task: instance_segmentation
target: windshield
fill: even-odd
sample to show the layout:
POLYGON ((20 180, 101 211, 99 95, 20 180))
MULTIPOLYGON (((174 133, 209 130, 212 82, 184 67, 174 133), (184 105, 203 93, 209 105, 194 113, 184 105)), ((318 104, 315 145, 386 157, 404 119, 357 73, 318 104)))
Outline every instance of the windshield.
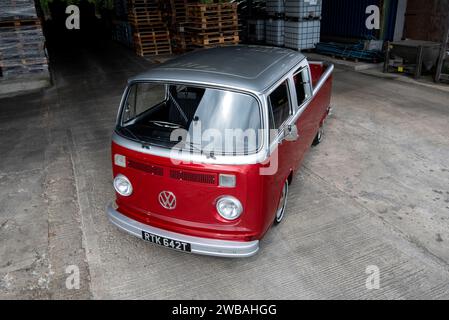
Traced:
POLYGON ((250 95, 226 90, 179 85, 169 85, 149 83, 134 83, 129 88, 128 95, 122 108, 119 123, 117 127, 119 133, 131 139, 144 143, 153 144, 169 148, 174 147, 202 152, 205 151, 216 154, 231 155, 256 153, 259 149, 262 138, 260 111, 258 101, 250 95))

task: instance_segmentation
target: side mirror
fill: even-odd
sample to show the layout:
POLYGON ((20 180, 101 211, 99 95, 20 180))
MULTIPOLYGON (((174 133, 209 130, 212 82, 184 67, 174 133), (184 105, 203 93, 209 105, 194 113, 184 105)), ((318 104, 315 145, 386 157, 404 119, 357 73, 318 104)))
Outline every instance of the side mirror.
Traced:
POLYGON ((299 137, 297 126, 294 124, 286 126, 283 130, 282 137, 282 138, 280 141, 281 144, 283 140, 284 140, 292 142, 297 140, 299 137))

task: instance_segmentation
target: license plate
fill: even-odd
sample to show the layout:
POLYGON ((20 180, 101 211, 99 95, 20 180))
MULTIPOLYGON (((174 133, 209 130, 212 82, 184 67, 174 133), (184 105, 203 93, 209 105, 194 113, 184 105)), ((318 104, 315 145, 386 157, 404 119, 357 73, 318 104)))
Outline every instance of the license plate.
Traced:
POLYGON ((183 242, 159 236, 143 231, 142 232, 142 236, 143 240, 169 248, 181 251, 190 252, 191 252, 191 245, 188 243, 183 242))

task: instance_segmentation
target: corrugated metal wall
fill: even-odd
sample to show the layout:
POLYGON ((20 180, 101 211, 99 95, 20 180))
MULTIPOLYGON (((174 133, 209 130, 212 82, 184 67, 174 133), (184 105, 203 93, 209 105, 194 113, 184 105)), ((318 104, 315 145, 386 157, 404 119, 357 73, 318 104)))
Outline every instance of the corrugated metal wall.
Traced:
POLYGON ((397 7, 397 0, 323 0, 322 17, 321 34, 322 40, 349 39, 377 39, 381 38, 385 40, 389 40, 393 38, 397 7), (371 5, 375 5, 379 6, 382 15, 381 22, 381 26, 382 30, 368 30, 365 24, 367 17, 366 8, 371 5))
POLYGON ((323 0, 321 34, 322 38, 332 37, 341 38, 352 38, 356 39, 373 37, 377 35, 375 30, 367 30, 365 23, 367 16, 365 12, 366 8, 370 5, 376 5, 380 6, 380 0, 323 0))

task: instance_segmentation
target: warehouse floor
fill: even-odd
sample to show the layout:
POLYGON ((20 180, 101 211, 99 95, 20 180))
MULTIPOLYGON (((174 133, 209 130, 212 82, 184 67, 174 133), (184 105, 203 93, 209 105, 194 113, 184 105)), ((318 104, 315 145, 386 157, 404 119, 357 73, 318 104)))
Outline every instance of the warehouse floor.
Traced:
POLYGON ((0 298, 176 298, 247 299, 284 298, 288 299, 341 298, 357 299, 392 298, 449 298, 449 93, 424 87, 336 69, 333 96, 334 115, 328 120, 324 142, 308 154, 301 172, 292 183, 285 222, 270 231, 262 242, 260 254, 248 259, 232 260, 183 254, 154 246, 119 231, 109 223, 104 208, 114 197, 112 183, 109 145, 119 99, 127 77, 145 69, 150 64, 117 45, 107 44, 93 48, 74 47, 52 51, 55 86, 42 92, 0 100, 0 262, 0 298), (80 289, 66 289, 67 267, 73 265, 80 269, 80 289), (368 266, 378 266, 380 273, 380 288, 372 291, 366 287, 368 266))

